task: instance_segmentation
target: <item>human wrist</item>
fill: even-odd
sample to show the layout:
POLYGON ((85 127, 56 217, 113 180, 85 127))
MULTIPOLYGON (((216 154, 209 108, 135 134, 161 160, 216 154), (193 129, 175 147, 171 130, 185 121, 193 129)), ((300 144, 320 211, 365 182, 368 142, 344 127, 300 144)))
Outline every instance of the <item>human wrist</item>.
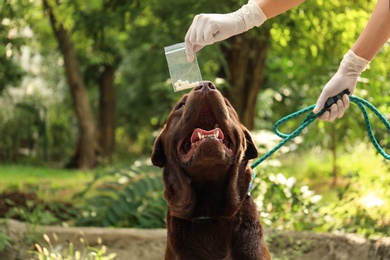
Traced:
POLYGON ((236 33, 239 33, 244 32, 253 28, 253 27, 257 27, 263 24, 267 19, 267 18, 264 13, 255 0, 249 0, 247 4, 243 5, 240 9, 233 13, 231 13, 232 17, 236 22, 237 27, 236 29, 236 33))
POLYGON ((246 6, 248 10, 248 15, 245 16, 245 22, 247 26, 248 30, 254 27, 257 27, 263 24, 267 19, 263 11, 259 6, 255 0, 249 0, 246 6))
POLYGON ((367 60, 357 55, 351 50, 350 50, 344 55, 343 59, 340 64, 340 69, 346 74, 359 76, 363 71, 365 71, 370 62, 370 61, 367 60))

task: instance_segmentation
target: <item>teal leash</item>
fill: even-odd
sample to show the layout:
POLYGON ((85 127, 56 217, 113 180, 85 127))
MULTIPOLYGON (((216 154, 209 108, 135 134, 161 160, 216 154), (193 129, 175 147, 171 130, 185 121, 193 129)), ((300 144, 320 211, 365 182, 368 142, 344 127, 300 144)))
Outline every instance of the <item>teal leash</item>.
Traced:
MULTIPOLYGON (((284 145, 288 142, 296 137, 301 134, 301 132, 333 105, 337 100, 341 99, 344 94, 349 94, 349 90, 345 90, 337 95, 328 99, 324 107, 318 114, 315 114, 311 111, 314 109, 315 105, 310 106, 293 113, 277 121, 274 125, 273 129, 274 133, 283 139, 280 143, 261 157, 254 162, 251 166, 252 170, 278 150, 284 145), (290 134, 284 134, 279 131, 279 126, 288 121, 303 114, 310 112, 304 119, 300 126, 290 134)), ((364 118, 367 131, 370 139, 376 149, 385 159, 390 160, 390 155, 385 152, 378 142, 374 135, 369 117, 368 116, 367 108, 373 112, 380 120, 386 127, 387 130, 390 131, 390 124, 388 120, 383 116, 377 108, 367 101, 361 98, 354 96, 349 96, 350 102, 355 104, 359 107, 362 112, 364 118)), ((253 184, 256 174, 252 171, 252 179, 248 191, 248 195, 250 196, 253 184)))

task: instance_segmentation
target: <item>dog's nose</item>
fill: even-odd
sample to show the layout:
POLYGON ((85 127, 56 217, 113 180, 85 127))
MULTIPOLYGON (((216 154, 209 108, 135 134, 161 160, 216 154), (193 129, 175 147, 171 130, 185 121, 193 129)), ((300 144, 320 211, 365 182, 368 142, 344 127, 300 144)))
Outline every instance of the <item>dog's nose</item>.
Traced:
POLYGON ((214 84, 212 82, 208 81, 202 81, 199 85, 194 88, 195 91, 209 91, 216 90, 216 88, 214 84))

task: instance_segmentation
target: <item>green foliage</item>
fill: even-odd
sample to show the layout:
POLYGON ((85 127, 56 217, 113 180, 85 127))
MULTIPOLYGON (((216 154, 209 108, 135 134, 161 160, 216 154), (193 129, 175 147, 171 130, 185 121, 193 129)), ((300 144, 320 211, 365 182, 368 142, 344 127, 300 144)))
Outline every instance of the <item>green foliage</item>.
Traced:
POLYGON ((134 166, 126 167, 110 170, 103 170, 97 173, 94 181, 89 184, 85 191, 77 196, 84 196, 90 190, 94 182, 102 178, 110 177, 110 181, 105 181, 104 185, 98 188, 98 195, 86 199, 86 204, 81 217, 76 220, 76 225, 89 226, 104 226, 127 227, 150 228, 160 228, 165 226, 166 203, 162 196, 163 192, 163 185, 161 179, 161 173, 151 166, 143 165, 139 166, 134 166))
POLYGON ((23 11, 19 9, 23 3, 20 1, 14 1, 19 4, 14 3, 14 4, 9 1, 3 1, 0 5, 0 61, 1 59, 0 68, 0 96, 5 88, 9 86, 17 86, 21 80, 24 75, 24 71, 18 63, 15 58, 18 54, 20 48, 24 42, 26 37, 22 34, 20 30, 20 26, 17 15, 18 12, 23 11))
POLYGON ((6 213, 4 217, 8 218, 15 219, 35 225, 49 225, 60 224, 73 218, 77 215, 77 211, 68 203, 51 201, 47 202, 41 200, 33 193, 26 193, 18 191, 1 193, 1 197, 5 198, 1 209, 2 213, 6 213))
MULTIPOLYGON (((9 86, 1 98, 0 105, 0 130, 4 137, 0 141, 0 160, 9 161, 36 164, 48 159, 48 153, 64 145, 74 145, 66 139, 73 137, 68 133, 63 140, 68 142, 59 142, 48 148, 48 135, 46 127, 50 125, 51 121, 47 121, 47 112, 51 109, 50 105, 63 100, 59 100, 64 94, 61 85, 62 78, 59 78, 55 68, 60 62, 56 53, 52 51, 53 37, 48 34, 50 28, 43 16, 41 1, 28 1, 15 0, 0 3, 0 22, 0 26, 5 26, 5 30, 0 30, 9 37, 9 41, 6 47, 7 61, 11 61, 18 65, 23 67, 23 81, 9 80, 0 87, 9 86), (29 145, 32 153, 26 156, 20 156, 19 147, 29 145), (39 38, 44 42, 45 46, 40 45, 39 38)), ((8 62, 2 62, 0 69, 0 82, 4 79, 1 75, 13 72, 15 78, 19 75, 10 68, 3 74, 1 67, 8 62)), ((65 110, 64 103, 61 103, 61 109, 65 110)))
POLYGON ((316 230, 326 232, 358 233, 367 237, 380 236, 387 236, 389 231, 390 217, 390 211, 388 205, 390 205, 388 185, 390 184, 389 166, 384 160, 369 143, 353 143, 351 150, 340 154, 338 162, 339 176, 336 183, 332 185, 329 180, 332 170, 330 157, 327 152, 316 149, 311 150, 309 157, 307 153, 284 156, 283 163, 279 171, 286 172, 290 177, 294 176, 299 182, 307 185, 313 188, 317 193, 322 194, 323 198, 318 204, 320 208, 319 212, 320 218, 316 230), (295 163, 299 161, 299 166, 295 163))
MULTIPOLYGON (((53 245, 48 235, 44 234, 43 237, 48 246, 42 246, 38 244, 34 244, 37 251, 31 251, 30 254, 34 259, 41 260, 72 260, 76 259, 91 260, 111 260, 116 258, 116 253, 112 253, 108 255, 106 255, 107 250, 106 246, 102 244, 102 240, 98 237, 98 247, 94 247, 89 245, 88 241, 83 238, 80 239, 83 246, 82 250, 76 250, 72 242, 68 243, 68 248, 64 248, 53 245)), ((53 234, 54 240, 54 244, 58 239, 57 234, 53 234)))
POLYGON ((4 135, 0 140, 0 160, 18 162, 41 163, 50 159, 59 162, 64 161, 73 152, 76 135, 74 137, 74 122, 72 113, 68 108, 66 101, 58 103, 56 101, 62 101, 61 98, 53 97, 49 100, 47 98, 47 92, 60 90, 56 87, 43 90, 39 93, 34 93, 30 95, 12 96, 8 94, 3 96, 0 103, 0 132, 4 135), (25 158, 20 154, 26 154, 25 158))
POLYGON ((62 103, 63 104, 54 104, 50 106, 48 110, 47 121, 47 138, 48 160, 64 164, 71 156, 74 151, 74 146, 76 143, 76 138, 73 134, 75 127, 74 117, 72 111, 68 109, 66 105, 62 103))
MULTIPOLYGON (((299 186, 293 177, 287 178, 280 172, 276 175, 267 173, 264 169, 260 170, 257 170, 259 176, 255 181, 255 188, 253 192, 253 196, 258 207, 262 221, 265 225, 276 229, 285 230, 294 230, 298 231, 307 230, 313 230, 320 225, 321 221, 319 201, 322 199, 321 195, 317 195, 306 186, 299 186)), ((269 164, 267 167, 271 168, 269 164)))
POLYGON ((333 203, 323 208, 325 224, 323 223, 321 230, 328 232, 355 233, 367 237, 375 237, 388 236, 389 232, 390 218, 389 210, 385 208, 389 203, 384 201, 375 195, 375 191, 363 197, 358 190, 350 189, 346 186, 345 190, 339 190, 340 195, 338 203, 333 203))
POLYGON ((352 45, 364 27, 374 6, 376 1, 357 1, 346 1, 340 2, 335 0, 327 1, 317 0, 304 3, 281 15, 269 21, 272 25, 271 32, 272 40, 271 57, 269 64, 273 63, 274 53, 276 56, 277 60, 288 59, 290 66, 281 65, 280 69, 285 71, 286 77, 273 81, 277 84, 284 81, 288 86, 297 90, 304 84, 314 87, 315 93, 319 93, 321 89, 319 85, 323 85, 329 78, 330 74, 335 72, 341 59, 344 54, 352 45), (302 66, 307 68, 303 71, 299 69, 302 66))
MULTIPOLYGON (((11 208, 11 209, 6 216, 8 218, 16 218, 21 220, 22 221, 36 225, 40 224, 41 225, 50 225, 60 223, 60 221, 50 212, 45 210, 45 209, 44 205, 40 204, 41 205, 36 205, 35 206, 33 202, 28 202, 26 207, 15 207, 11 208)), ((13 204, 11 203, 13 202, 9 201, 6 203, 13 204)))
MULTIPOLYGON (((337 162, 338 176, 337 180, 330 180, 333 168, 330 152, 317 147, 308 151, 299 152, 295 145, 305 142, 305 137, 300 137, 295 139, 253 170, 258 174, 254 183, 253 196, 258 206, 262 220, 265 225, 281 229, 298 230, 313 230, 323 232, 358 233, 367 237, 387 236, 389 231, 390 217, 390 196, 388 187, 390 183, 389 166, 381 155, 377 153, 371 143, 354 142, 349 144, 347 152, 339 153, 337 162)), ((259 133, 253 132, 254 140, 262 154, 274 147, 279 141, 275 136, 264 131, 259 133)))
POLYGON ((3 136, 0 140, 0 158, 2 157, 9 160, 17 157, 18 149, 24 146, 24 148, 30 148, 35 140, 34 136, 39 134, 41 123, 39 119, 39 114, 37 117, 37 110, 29 105, 28 103, 22 103, 16 104, 5 100, 0 106, 0 130, 3 136), (23 145, 22 142, 26 142, 23 145))
POLYGON ((0 252, 4 250, 5 247, 7 247, 11 246, 10 242, 11 238, 7 235, 5 234, 0 231, 0 252))
POLYGON ((373 236, 385 236, 389 234, 390 217, 390 192, 388 188, 390 184, 390 167, 374 149, 370 144, 359 144, 354 147, 353 153, 346 153, 342 155, 339 161, 341 171, 344 181, 343 185, 336 189, 337 195, 337 201, 329 204, 322 210, 332 218, 324 226, 324 228, 331 231, 336 230, 346 232, 363 234, 368 237, 373 236))
MULTIPOLYGON (((258 102, 259 111, 256 128, 261 129, 271 129, 269 121, 274 122, 279 119, 306 106, 314 104, 323 87, 336 71, 343 56, 352 45, 364 27, 377 1, 327 1, 317 0, 304 3, 286 13, 266 22, 271 24, 271 45, 266 67, 265 87, 273 89, 273 96, 269 96, 270 90, 259 94, 273 100, 265 100, 270 106, 266 115, 262 112, 264 105, 258 102)), ((342 143, 365 139, 363 116, 352 106, 343 118, 332 124, 323 123, 313 124, 305 136, 305 142, 299 147, 306 149, 320 143, 323 148, 344 151, 342 143), (332 147, 332 143, 337 143, 337 148, 332 147)), ((388 100, 389 83, 387 79, 390 75, 385 65, 389 54, 389 47, 387 43, 374 59, 370 67, 359 80, 355 94, 370 101, 375 105, 385 114, 389 113, 388 100)), ((383 141, 383 145, 388 144, 388 131, 374 119, 374 127, 379 138, 383 141)), ((296 126, 301 122, 297 122, 296 126)))
POLYGON ((277 232, 269 232, 266 237, 267 244, 275 248, 278 248, 278 250, 274 250, 277 252, 270 252, 271 255, 271 259, 278 260, 282 260, 301 259, 303 254, 308 252, 312 249, 313 245, 313 241, 308 240, 304 239, 294 239, 290 237, 289 239, 285 239, 281 238, 280 234, 276 231, 277 232))

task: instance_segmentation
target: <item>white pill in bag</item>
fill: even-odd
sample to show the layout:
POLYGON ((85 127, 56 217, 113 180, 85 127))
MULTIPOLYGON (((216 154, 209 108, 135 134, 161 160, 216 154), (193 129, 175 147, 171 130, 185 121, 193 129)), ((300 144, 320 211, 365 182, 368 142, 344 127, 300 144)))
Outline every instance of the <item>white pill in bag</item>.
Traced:
POLYGON ((169 46, 164 47, 166 57, 168 65, 170 75, 173 87, 175 92, 194 87, 200 84, 202 80, 201 74, 197 60, 196 55, 193 62, 188 62, 185 51, 185 42, 179 43, 169 46))

